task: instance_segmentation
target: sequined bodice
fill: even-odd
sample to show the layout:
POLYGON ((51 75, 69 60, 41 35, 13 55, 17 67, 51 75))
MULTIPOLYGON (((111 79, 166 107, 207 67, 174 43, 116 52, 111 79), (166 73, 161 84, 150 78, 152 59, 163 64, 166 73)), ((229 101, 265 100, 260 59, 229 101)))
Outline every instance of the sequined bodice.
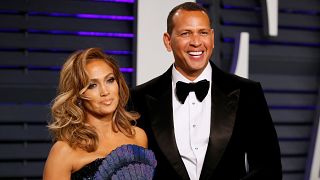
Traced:
POLYGON ((98 159, 86 165, 82 168, 71 175, 71 180, 81 180, 104 179, 141 179, 145 180, 152 179, 154 170, 156 166, 156 160, 153 152, 152 151, 136 145, 122 145, 114 150, 104 158, 98 159))

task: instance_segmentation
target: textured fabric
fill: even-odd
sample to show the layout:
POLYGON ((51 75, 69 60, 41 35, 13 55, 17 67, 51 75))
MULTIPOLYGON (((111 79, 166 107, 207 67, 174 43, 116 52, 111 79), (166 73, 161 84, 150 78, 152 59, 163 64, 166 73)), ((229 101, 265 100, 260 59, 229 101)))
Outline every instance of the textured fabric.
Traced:
POLYGON ((75 172, 71 175, 71 180, 83 180, 81 179, 89 180, 93 180, 94 175, 97 171, 103 160, 103 158, 100 158, 86 165, 82 168, 79 170, 75 172))
POLYGON ((91 163, 90 163, 80 170, 72 174, 72 179, 84 179, 89 180, 93 179, 104 180, 110 179, 121 180, 129 179, 146 180, 152 179, 156 165, 157 163, 153 152, 152 151, 136 145, 122 145, 114 150, 108 155, 102 159, 98 159, 91 163))

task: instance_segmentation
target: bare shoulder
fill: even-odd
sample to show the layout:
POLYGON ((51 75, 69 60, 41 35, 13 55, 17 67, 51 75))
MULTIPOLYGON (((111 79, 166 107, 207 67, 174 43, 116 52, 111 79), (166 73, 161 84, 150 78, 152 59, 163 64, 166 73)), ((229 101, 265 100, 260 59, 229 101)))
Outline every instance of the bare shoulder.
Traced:
POLYGON ((59 153, 57 154, 65 153, 69 153, 73 151, 74 151, 69 145, 67 142, 62 141, 58 141, 52 146, 51 151, 53 153, 59 153))
POLYGON ((73 156, 72 155, 75 150, 70 147, 69 144, 63 141, 57 141, 52 147, 49 154, 49 159, 50 157, 50 156, 56 158, 54 159, 60 160, 58 159, 66 160, 66 156, 67 157, 73 156))
POLYGON ((73 167, 73 158, 74 150, 65 142, 61 141, 57 141, 52 147, 49 153, 45 166, 43 176, 44 179, 66 179, 71 176, 70 175, 72 171, 73 167))
POLYGON ((144 130, 136 126, 134 126, 135 134, 136 132, 135 137, 135 139, 138 145, 139 145, 146 148, 148 147, 148 139, 146 134, 144 130))

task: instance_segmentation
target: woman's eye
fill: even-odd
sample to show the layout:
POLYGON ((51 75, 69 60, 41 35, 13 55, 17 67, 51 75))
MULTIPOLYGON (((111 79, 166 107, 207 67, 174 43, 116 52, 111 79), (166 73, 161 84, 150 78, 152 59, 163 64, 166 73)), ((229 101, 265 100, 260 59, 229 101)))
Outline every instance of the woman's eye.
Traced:
POLYGON ((88 87, 88 89, 92 89, 97 86, 95 85, 97 84, 91 83, 90 83, 88 87))
POLYGON ((112 83, 116 80, 114 79, 116 78, 112 77, 108 79, 107 80, 108 83, 112 83))

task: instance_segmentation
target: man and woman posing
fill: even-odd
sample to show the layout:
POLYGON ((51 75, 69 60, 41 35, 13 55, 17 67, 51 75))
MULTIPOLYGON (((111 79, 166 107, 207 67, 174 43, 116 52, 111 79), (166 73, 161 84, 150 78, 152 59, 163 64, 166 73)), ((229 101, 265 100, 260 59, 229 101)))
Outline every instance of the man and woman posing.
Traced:
POLYGON ((55 143, 52 148, 45 166, 44 179, 92 179, 96 178, 143 179, 216 179, 220 180, 259 179, 275 180, 282 179, 280 152, 277 136, 262 89, 259 83, 232 75, 222 71, 213 64, 210 60, 214 47, 214 32, 206 9, 193 2, 187 2, 174 7, 168 15, 167 24, 167 31, 162 38, 168 51, 174 54, 174 64, 162 75, 146 83, 132 89, 130 98, 129 107, 136 112, 127 112, 125 108, 128 98, 128 89, 118 67, 113 62, 110 58, 97 49, 90 49, 74 53, 65 64, 61 73, 58 96, 55 100, 52 108, 53 120, 49 125, 49 129, 53 133, 55 143), (131 122, 137 120, 137 127, 131 122))

